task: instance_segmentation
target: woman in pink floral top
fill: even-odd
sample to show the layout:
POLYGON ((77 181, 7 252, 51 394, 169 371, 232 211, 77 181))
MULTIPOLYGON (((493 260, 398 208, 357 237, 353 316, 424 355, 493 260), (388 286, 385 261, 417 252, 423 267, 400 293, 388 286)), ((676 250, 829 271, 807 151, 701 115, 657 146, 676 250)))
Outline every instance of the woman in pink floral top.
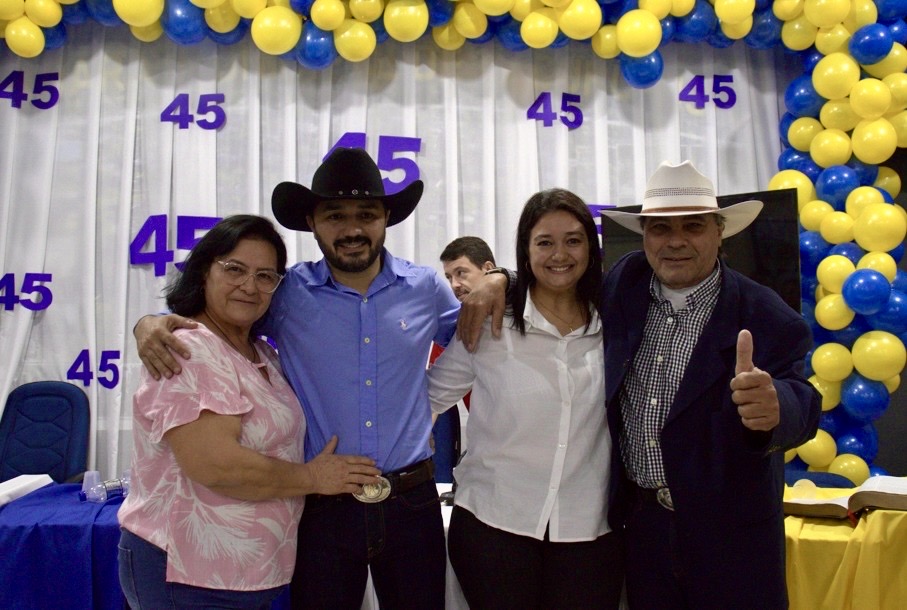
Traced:
POLYGON ((257 216, 235 215, 220 222, 192 249, 181 274, 166 292, 169 309, 199 322, 196 328, 179 330, 176 335, 192 350, 192 358, 182 362, 182 375, 156 380, 143 368, 143 382, 134 396, 132 481, 130 492, 118 513, 122 531, 119 553, 120 583, 132 610, 209 606, 224 608, 267 608, 292 578, 296 553, 297 528, 306 493, 333 494, 359 491, 379 473, 368 457, 334 455, 337 437, 315 459, 303 465, 304 416, 296 396, 283 375, 275 352, 265 341, 252 339, 251 327, 265 312, 286 268, 286 247, 269 220, 257 216))

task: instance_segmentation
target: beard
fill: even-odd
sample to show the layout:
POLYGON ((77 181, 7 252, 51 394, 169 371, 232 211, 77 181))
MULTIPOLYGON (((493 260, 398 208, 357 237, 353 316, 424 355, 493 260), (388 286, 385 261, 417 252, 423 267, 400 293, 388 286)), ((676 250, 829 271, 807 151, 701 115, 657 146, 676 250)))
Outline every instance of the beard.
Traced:
POLYGON ((352 238, 347 238, 334 241, 330 248, 318 235, 314 233, 315 238, 318 245, 329 265, 333 268, 346 273, 360 273, 368 269, 375 261, 381 253, 385 240, 383 234, 376 244, 372 244, 371 240, 364 236, 352 238), (357 245, 361 244, 367 246, 367 251, 362 255, 338 255, 338 247, 353 244, 357 245))

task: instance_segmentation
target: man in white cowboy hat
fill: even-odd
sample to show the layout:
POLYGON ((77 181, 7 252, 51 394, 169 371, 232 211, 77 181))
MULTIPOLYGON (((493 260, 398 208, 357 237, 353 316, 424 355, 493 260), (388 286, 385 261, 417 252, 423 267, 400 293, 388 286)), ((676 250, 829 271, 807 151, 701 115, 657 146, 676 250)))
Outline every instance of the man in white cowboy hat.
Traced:
MULTIPOLYGON (((398 193, 386 196, 378 167, 362 149, 336 148, 324 161, 313 176, 311 189, 292 182, 280 183, 271 194, 275 219, 290 229, 312 232, 325 258, 318 262, 301 262, 288 270, 258 331, 276 339, 284 371, 302 403, 307 422, 305 449, 307 461, 317 455, 334 435, 339 436, 338 453, 370 456, 384 475, 355 495, 308 496, 300 527, 296 571, 291 587, 292 608, 352 609, 361 607, 369 570, 382 608, 443 609, 446 566, 445 540, 429 442, 432 424, 425 379, 426 358, 433 341, 445 346, 454 332, 460 302, 435 270, 393 257, 384 247, 385 229, 404 220, 416 208, 424 186, 417 180, 398 193)), ((163 374, 179 373, 179 366, 165 346, 182 351, 165 329, 178 323, 165 317, 144 318, 137 327, 136 336, 143 362, 163 374)))
MULTIPOLYGON (((787 306, 776 293, 727 267, 719 258, 721 240, 746 228, 761 211, 762 202, 750 201, 719 209, 713 184, 687 161, 678 165, 662 164, 649 180, 642 206, 601 212, 604 216, 642 235, 644 252, 633 252, 620 259, 605 276, 601 316, 604 328, 606 407, 615 450, 611 473, 609 519, 615 530, 625 532, 627 592, 630 608, 761 609, 787 608, 782 500, 783 484, 783 451, 800 445, 815 434, 820 410, 819 396, 804 376, 804 359, 812 344, 810 329, 800 315, 787 306)), ((503 282, 495 278, 472 291, 485 308, 486 288, 503 282)), ((477 332, 471 326, 469 343, 475 344, 477 332)))

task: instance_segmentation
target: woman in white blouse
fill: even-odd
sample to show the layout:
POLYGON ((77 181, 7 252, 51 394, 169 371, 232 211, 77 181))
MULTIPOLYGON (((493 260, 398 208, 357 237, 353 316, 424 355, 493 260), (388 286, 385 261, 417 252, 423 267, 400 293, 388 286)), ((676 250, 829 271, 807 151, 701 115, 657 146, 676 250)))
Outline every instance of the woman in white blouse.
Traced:
POLYGON ((605 413, 601 322, 596 311, 601 289, 602 261, 596 226, 587 206, 578 196, 560 188, 536 193, 525 205, 519 222, 516 242, 517 278, 513 296, 513 313, 506 318, 500 340, 485 339, 472 355, 456 339, 429 370, 429 389, 433 410, 441 413, 472 389, 469 429, 469 451, 454 471, 458 484, 448 537, 449 558, 472 610, 511 608, 618 608, 623 575, 620 542, 607 524, 607 490, 611 444, 605 413))

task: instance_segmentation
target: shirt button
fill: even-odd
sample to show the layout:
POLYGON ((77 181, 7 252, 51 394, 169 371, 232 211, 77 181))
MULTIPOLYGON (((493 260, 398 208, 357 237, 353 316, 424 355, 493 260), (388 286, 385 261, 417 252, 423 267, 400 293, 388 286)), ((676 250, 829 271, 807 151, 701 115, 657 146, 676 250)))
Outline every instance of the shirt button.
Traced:
POLYGON ((559 442, 558 447, 562 449, 567 447, 566 443, 560 443, 559 442))
POLYGON ((651 440, 649 440, 648 443, 649 447, 656 447, 657 445, 657 441, 653 439, 651 440))
POLYGON ((366 380, 365 383, 366 386, 370 386, 372 385, 372 381, 370 380, 366 380))
POLYGON ((364 297, 363 299, 363 303, 367 303, 368 301, 368 297, 364 297))
POLYGON ((656 355, 655 361, 659 363, 663 362, 663 357, 659 355, 657 357, 656 355))
POLYGON ((367 344, 371 343, 370 342, 370 338, 369 337, 365 337, 364 339, 364 343, 367 344))
POLYGON ((370 420, 365 422, 365 426, 368 428, 372 427, 372 422, 370 420))
POLYGON ((666 319, 666 323, 670 325, 672 325, 674 322, 674 318, 670 317, 666 319))
POLYGON ((654 406, 658 404, 658 400, 657 398, 653 398, 651 399, 650 400, 650 404, 654 406))

